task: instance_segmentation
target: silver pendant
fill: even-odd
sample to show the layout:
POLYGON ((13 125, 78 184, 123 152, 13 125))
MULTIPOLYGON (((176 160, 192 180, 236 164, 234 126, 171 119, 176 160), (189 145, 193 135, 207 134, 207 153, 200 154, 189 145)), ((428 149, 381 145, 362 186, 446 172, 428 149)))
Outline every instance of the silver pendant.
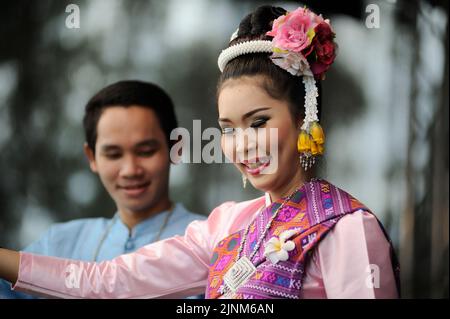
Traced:
POLYGON ((234 293, 238 288, 249 280, 252 275, 256 272, 256 268, 250 260, 245 256, 243 256, 237 261, 235 263, 227 272, 224 277, 224 281, 227 287, 234 293))

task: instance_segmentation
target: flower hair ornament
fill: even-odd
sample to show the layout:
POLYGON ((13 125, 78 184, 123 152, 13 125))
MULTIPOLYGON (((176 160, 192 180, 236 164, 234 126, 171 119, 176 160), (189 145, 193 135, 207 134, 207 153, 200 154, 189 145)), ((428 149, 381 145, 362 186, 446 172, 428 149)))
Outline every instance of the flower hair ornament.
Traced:
MULTIPOLYGON (((323 80, 327 71, 336 57, 337 45, 334 41, 335 34, 331 28, 329 20, 325 20, 320 16, 305 7, 294 10, 279 17, 273 21, 272 30, 265 34, 274 38, 270 40, 253 40, 241 42, 231 46, 221 52, 218 59, 218 65, 221 73, 229 61, 241 55, 255 53, 273 53, 270 57, 274 64, 295 76, 301 76, 305 87, 305 115, 297 143, 298 150, 302 167, 306 170, 314 165, 315 157, 323 154, 325 138, 322 128, 319 123, 317 103, 318 91, 315 80, 323 80)), ((230 42, 237 38, 237 30, 231 37, 230 42)))

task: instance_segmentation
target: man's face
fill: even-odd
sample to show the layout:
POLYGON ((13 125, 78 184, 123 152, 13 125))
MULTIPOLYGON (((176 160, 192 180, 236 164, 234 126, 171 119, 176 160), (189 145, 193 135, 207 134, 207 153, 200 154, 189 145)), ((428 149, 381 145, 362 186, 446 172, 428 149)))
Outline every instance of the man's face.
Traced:
POLYGON ((153 110, 138 106, 123 107, 117 106, 105 108, 97 124, 97 139, 94 157, 92 150, 85 146, 85 150, 90 162, 91 170, 98 173, 103 184, 115 202, 119 210, 125 213, 148 213, 157 212, 160 204, 168 199, 168 186, 170 162, 167 142, 157 117, 153 110))

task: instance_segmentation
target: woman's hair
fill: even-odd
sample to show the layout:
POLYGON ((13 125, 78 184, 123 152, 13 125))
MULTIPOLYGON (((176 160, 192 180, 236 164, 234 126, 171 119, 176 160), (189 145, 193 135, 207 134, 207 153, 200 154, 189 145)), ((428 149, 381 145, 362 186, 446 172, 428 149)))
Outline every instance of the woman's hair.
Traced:
POLYGON ((169 149, 175 141, 170 140, 170 132, 178 126, 173 104, 169 95, 157 85, 151 83, 138 81, 121 81, 110 85, 102 89, 89 100, 85 108, 85 113, 83 121, 86 141, 90 149, 95 152, 95 148, 97 137, 97 124, 104 110, 111 107, 124 107, 137 106, 150 109, 154 111, 159 121, 161 128, 165 135, 169 149))
MULTIPOLYGON (((219 79, 217 89, 218 94, 219 94, 225 82, 230 79, 236 79, 245 76, 263 76, 262 87, 271 97, 288 102, 293 119, 297 121, 303 118, 305 89, 301 77, 294 76, 274 64, 269 57, 271 53, 255 53, 241 55, 230 61, 225 67, 219 79)), ((287 12, 283 8, 264 5, 259 7, 253 12, 247 15, 240 23, 236 39, 232 40, 229 44, 229 46, 242 42, 252 40, 270 40, 273 38, 265 34, 272 29, 273 21, 287 12)), ((321 107, 321 103, 320 99, 321 91, 320 83, 318 80, 317 86, 319 91, 318 104, 318 115, 320 119, 321 107)))

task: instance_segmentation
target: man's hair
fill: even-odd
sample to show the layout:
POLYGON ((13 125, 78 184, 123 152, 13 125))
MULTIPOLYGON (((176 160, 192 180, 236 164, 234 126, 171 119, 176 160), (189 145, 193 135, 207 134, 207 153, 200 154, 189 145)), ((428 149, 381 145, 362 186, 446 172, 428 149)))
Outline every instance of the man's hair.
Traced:
POLYGON ((122 107, 139 106, 153 110, 157 116, 161 127, 165 135, 169 149, 177 141, 170 141, 170 132, 178 126, 173 104, 171 99, 165 91, 156 85, 151 83, 138 81, 121 81, 110 85, 102 89, 89 100, 85 108, 85 113, 83 121, 86 141, 90 149, 95 153, 95 149, 97 138, 97 124, 104 110, 110 107, 122 107))

